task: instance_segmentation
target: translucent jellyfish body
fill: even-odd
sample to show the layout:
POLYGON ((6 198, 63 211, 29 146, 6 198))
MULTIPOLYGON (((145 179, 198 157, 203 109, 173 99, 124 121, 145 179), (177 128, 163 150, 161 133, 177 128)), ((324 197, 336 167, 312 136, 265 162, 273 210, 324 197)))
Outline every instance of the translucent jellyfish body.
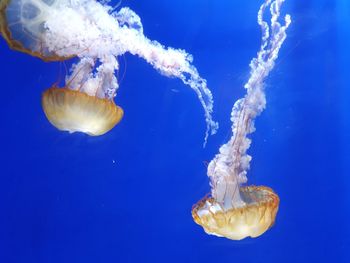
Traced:
POLYGON ((44 42, 45 40, 45 23, 50 15, 50 11, 54 6, 58 4, 59 0, 2 0, 0 3, 0 27, 1 33, 11 48, 20 51, 36 56, 46 61, 55 61, 68 59, 58 55, 53 51, 48 49, 44 42))
MULTIPOLYGON (((65 87, 98 98, 93 101, 99 101, 98 106, 90 111, 100 111, 101 99, 113 100, 116 95, 118 87, 118 81, 114 74, 119 68, 117 58, 127 53, 138 56, 146 61, 163 75, 178 78, 195 91, 204 110, 207 127, 205 141, 209 133, 213 134, 217 131, 218 124, 212 120, 213 102, 212 95, 207 86, 206 80, 200 77, 197 70, 192 64, 192 56, 180 49, 167 48, 156 41, 148 39, 143 33, 143 27, 140 17, 134 12, 126 7, 116 11, 105 3, 109 1, 80 0, 3 0, 0 5, 1 32, 11 48, 33 55, 47 61, 63 60, 73 57, 78 57, 79 61, 71 67, 71 74, 67 79, 65 87)), ((76 116, 71 120, 66 120, 72 114, 64 114, 66 119, 59 123, 68 123, 82 119, 76 116)), ((83 124, 77 123, 76 127, 86 127, 85 120, 83 124)), ((63 129, 71 130, 71 125, 63 129)), ((74 93, 67 92, 67 97, 74 93)), ((70 109, 77 109, 77 104, 70 109)), ((57 121, 49 120, 53 123, 58 123, 58 119, 57 121)), ((55 116, 63 116, 61 112, 55 116)), ((47 114, 48 109, 44 108, 47 114)))
POLYGON ((233 135, 227 143, 221 146, 219 152, 209 164, 207 173, 210 179, 211 189, 211 194, 198 202, 192 209, 192 215, 196 223, 202 226, 207 233, 235 240, 239 240, 248 237, 256 237, 261 235, 274 224, 279 204, 279 198, 270 187, 258 186, 241 186, 247 182, 247 173, 252 157, 246 153, 252 141, 247 136, 255 130, 254 119, 265 109, 266 101, 264 91, 264 81, 274 66, 274 62, 277 58, 279 50, 286 37, 286 31, 291 21, 289 15, 285 15, 285 25, 281 25, 278 21, 281 6, 284 0, 265 0, 258 13, 258 23, 262 30, 262 43, 260 51, 250 64, 251 71, 249 80, 245 85, 247 92, 244 98, 238 100, 234 105, 231 112, 232 130, 233 135), (264 10, 269 7, 271 14, 271 26, 263 20, 264 10))

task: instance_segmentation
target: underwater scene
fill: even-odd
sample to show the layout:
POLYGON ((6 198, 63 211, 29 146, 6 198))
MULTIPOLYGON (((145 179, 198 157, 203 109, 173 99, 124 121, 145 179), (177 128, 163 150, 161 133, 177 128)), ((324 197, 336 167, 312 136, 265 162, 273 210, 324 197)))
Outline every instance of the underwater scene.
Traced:
POLYGON ((350 162, 350 49, 350 2, 346 0, 249 0, 245 1, 227 0, 145 1, 123 0, 0 0, 0 74, 2 82, 0 165, 0 263, 152 262, 350 262, 350 180, 347 175, 350 162))

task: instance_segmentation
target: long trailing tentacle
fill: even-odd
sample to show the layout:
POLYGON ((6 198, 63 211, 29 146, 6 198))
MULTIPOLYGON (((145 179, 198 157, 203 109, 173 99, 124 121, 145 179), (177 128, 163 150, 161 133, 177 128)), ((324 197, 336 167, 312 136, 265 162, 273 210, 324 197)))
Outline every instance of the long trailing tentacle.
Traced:
POLYGON ((286 14, 283 27, 278 21, 281 6, 284 0, 266 0, 261 6, 258 13, 257 21, 261 28, 262 33, 261 46, 256 58, 253 58, 250 64, 250 76, 244 87, 247 91, 246 95, 235 103, 232 109, 231 115, 232 127, 232 136, 230 140, 220 148, 219 152, 210 163, 208 167, 208 175, 211 180, 212 194, 215 199, 225 207, 240 206, 243 202, 240 198, 238 189, 241 184, 247 182, 247 171, 250 165, 251 156, 247 154, 251 141, 248 135, 255 131, 254 122, 255 118, 264 110, 266 103, 264 88, 264 81, 271 71, 278 56, 278 52, 286 37, 286 31, 291 22, 290 16, 286 14), (266 8, 270 8, 271 18, 270 24, 263 19, 266 8))

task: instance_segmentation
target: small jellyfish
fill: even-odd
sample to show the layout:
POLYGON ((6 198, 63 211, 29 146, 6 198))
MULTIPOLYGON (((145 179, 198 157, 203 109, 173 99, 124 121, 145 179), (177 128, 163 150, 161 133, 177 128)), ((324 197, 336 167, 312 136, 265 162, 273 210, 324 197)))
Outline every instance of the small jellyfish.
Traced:
POLYGON ((196 223, 202 226, 207 233, 235 240, 239 240, 248 237, 256 237, 261 235, 274 224, 279 204, 279 197, 272 189, 264 186, 240 186, 247 182, 247 172, 252 157, 246 153, 252 141, 247 136, 255 130, 254 119, 265 109, 266 101, 264 91, 264 80, 273 68, 280 48, 286 37, 286 31, 291 22, 290 15, 285 15, 285 25, 281 25, 278 21, 281 6, 284 0, 265 0, 258 11, 258 23, 262 30, 262 43, 260 51, 250 64, 251 71, 249 81, 244 85, 247 92, 244 98, 238 100, 234 105, 231 113, 232 129, 233 135, 227 143, 221 146, 219 152, 209 164, 207 173, 210 179, 211 193, 194 205, 192 209, 192 215, 196 223), (263 20, 264 10, 270 6, 271 18, 271 26, 263 20))
POLYGON ((112 56, 96 69, 97 73, 93 74, 93 70, 95 66, 94 59, 83 58, 76 64, 72 67, 71 74, 66 79, 66 86, 63 88, 58 88, 55 85, 44 92, 42 96, 42 106, 46 116, 53 125, 60 130, 71 132, 83 132, 92 136, 102 135, 110 130, 120 121, 123 116, 123 112, 122 108, 116 105, 113 99, 113 95, 108 96, 111 89, 115 88, 116 82, 114 74, 114 63, 116 63, 116 58, 112 56))
POLYGON ((72 132, 79 131, 94 135, 102 134, 115 125, 121 118, 123 114, 121 108, 113 104, 113 100, 116 95, 118 87, 118 81, 114 74, 119 68, 117 58, 127 53, 138 56, 146 61, 163 75, 178 78, 195 91, 204 110, 207 127, 205 138, 205 143, 209 134, 214 134, 219 126, 212 118, 213 101, 211 92, 207 86, 206 80, 201 77, 196 69, 192 64, 193 57, 182 49, 167 48, 156 41, 148 39, 143 33, 143 27, 140 17, 130 9, 126 7, 116 11, 111 7, 104 3, 93 0, 5 0, 0 3, 0 12, 1 32, 11 48, 21 51, 48 61, 58 61, 76 57, 80 60, 72 66, 70 75, 66 79, 66 83, 63 91, 59 91, 57 86, 44 93, 42 101, 44 110, 51 123, 59 129, 72 132))

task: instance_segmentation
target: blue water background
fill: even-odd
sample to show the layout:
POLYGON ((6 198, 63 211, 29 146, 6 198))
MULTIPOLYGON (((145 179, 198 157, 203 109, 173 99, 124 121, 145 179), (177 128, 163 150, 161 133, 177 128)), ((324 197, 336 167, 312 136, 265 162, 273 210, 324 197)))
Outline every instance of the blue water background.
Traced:
POLYGON ((267 108, 256 121, 256 131, 252 136, 253 142, 249 152, 253 157, 249 174, 249 184, 271 186, 282 199, 275 226, 259 238, 234 241, 207 235, 191 218, 191 206, 210 191, 205 165, 230 137, 230 111, 234 102, 244 94, 243 86, 249 75, 249 62, 260 47, 260 32, 256 22, 256 15, 261 1, 198 0, 172 1, 153 0, 143 1, 124 0, 121 6, 129 6, 141 16, 146 36, 166 45, 184 49, 194 55, 194 63, 203 77, 207 79, 215 100, 214 118, 220 122, 220 131, 210 138, 206 148, 202 149, 205 127, 202 109, 194 92, 176 79, 169 79, 160 75, 144 61, 128 54, 121 63, 127 72, 122 80, 116 101, 126 112, 121 123, 105 136, 97 137, 60 132, 49 124, 42 111, 40 101, 42 92, 62 77, 62 63, 45 63, 38 59, 10 50, 4 40, 0 39, 1 95, 0 113, 1 119, 0 139, 0 262, 4 263, 173 262, 350 262, 350 233, 349 229, 350 209, 349 148, 350 135, 350 71, 349 66, 350 26, 350 5, 348 0, 332 0, 286 1, 283 11, 291 14, 293 22, 275 68, 266 82, 267 108))

